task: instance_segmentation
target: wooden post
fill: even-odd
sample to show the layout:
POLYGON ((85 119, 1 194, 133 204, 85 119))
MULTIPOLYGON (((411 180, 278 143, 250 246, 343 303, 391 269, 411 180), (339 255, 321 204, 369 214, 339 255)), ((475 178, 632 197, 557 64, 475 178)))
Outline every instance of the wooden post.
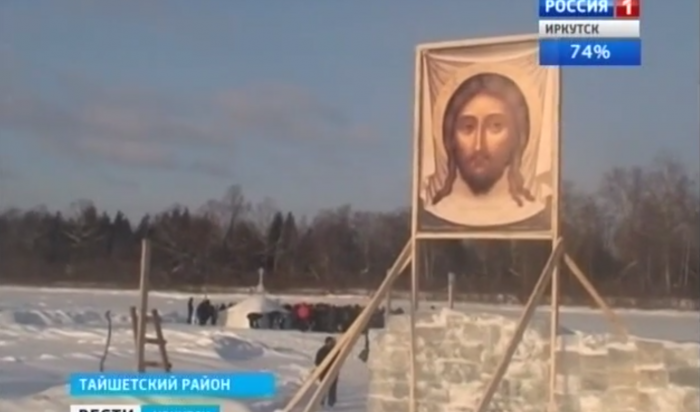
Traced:
POLYGON ((260 267, 258 270, 258 284, 256 289, 257 293, 261 294, 265 293, 264 280, 265 272, 264 268, 260 267))
MULTIPOLYGON (((556 386, 558 370, 557 356, 556 356, 558 341, 558 336, 560 321, 560 315, 559 311, 560 307, 559 299, 560 295, 560 276, 559 263, 553 269, 551 284, 550 311, 550 337, 549 341, 550 359, 549 382, 549 404, 550 412, 557 412, 556 399, 556 386)), ((556 246, 553 242, 553 248, 556 246)))
POLYGON ((448 295, 448 305, 449 309, 454 309, 454 292, 455 274, 451 272, 449 273, 448 274, 448 287, 447 291, 448 295))
MULTIPOLYGON (((387 324, 388 320, 391 315, 392 305, 392 292, 393 288, 391 286, 387 291, 386 295, 385 308, 384 319, 385 325, 387 324)), ((387 277, 390 275, 388 271, 386 275, 387 277)))
MULTIPOLYGON (((549 404, 550 412, 557 412, 556 397, 556 380, 558 372, 558 359, 556 355, 560 323, 560 283, 561 275, 560 266, 558 263, 553 269, 550 296, 550 340, 549 344, 550 354, 549 387, 549 404)), ((563 129, 561 120, 563 115, 562 109, 563 84, 562 79, 563 71, 561 69, 552 71, 551 75, 556 77, 555 81, 558 85, 557 109, 558 111, 556 126, 558 130, 555 141, 554 156, 557 163, 552 171, 553 175, 553 180, 557 186, 552 198, 552 227, 553 231, 552 244, 552 252, 561 234, 561 198, 562 194, 561 175, 562 160, 561 153, 561 142, 563 133, 563 129)))
POLYGON ((504 376, 515 352, 522 339, 524 333, 551 278, 554 268, 560 263, 563 250, 561 238, 556 243, 554 248, 530 296, 511 340, 502 359, 501 359, 487 388, 476 409, 476 412, 486 412, 494 395, 504 376))
POLYGON ((411 297, 409 310, 410 328, 410 370, 409 393, 409 403, 408 412, 416 412, 418 407, 417 400, 417 376, 416 345, 415 326, 417 318, 416 313, 418 309, 419 289, 419 266, 422 262, 418 254, 418 240, 414 237, 411 241, 412 245, 411 252, 412 256, 411 275, 411 297))
POLYGON ((112 324, 111 311, 107 310, 105 313, 105 318, 107 322, 107 335, 104 349, 103 354, 100 360, 99 367, 99 371, 102 372, 104 371, 105 363, 108 355, 111 342, 112 330, 112 324))
POLYGON ((415 52, 414 81, 413 151, 412 168, 413 173, 412 184, 411 230, 409 243, 412 263, 411 276, 410 306, 409 310, 410 326, 410 360, 409 403, 408 412, 417 412, 416 391, 416 376, 417 368, 415 348, 416 344, 415 329, 416 312, 418 305, 419 277, 418 266, 423 261, 417 253, 419 249, 417 237, 418 231, 418 208, 421 188, 420 180, 422 179, 420 171, 421 156, 423 152, 422 143, 422 123, 421 118, 423 93, 424 69, 425 62, 423 50, 419 46, 415 52))
POLYGON ((568 254, 564 254, 564 262, 579 282, 602 311, 615 330, 615 332, 626 342, 628 338, 628 333, 623 323, 600 295, 583 272, 575 262, 568 254))
POLYGON ((150 268, 150 242, 147 238, 142 240, 142 249, 140 269, 140 304, 138 316, 137 339, 137 370, 140 372, 145 372, 145 339, 148 311, 148 303, 150 268))

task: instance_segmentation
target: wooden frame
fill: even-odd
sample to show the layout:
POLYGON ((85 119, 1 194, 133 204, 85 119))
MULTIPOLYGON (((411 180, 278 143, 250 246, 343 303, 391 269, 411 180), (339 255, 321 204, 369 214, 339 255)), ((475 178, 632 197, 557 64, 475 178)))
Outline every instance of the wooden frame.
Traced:
MULTIPOLYGON (((551 277, 550 298, 550 347, 549 396, 549 409, 553 412, 557 411, 555 393, 558 365, 558 357, 556 356, 557 344, 557 338, 560 325, 560 315, 559 311, 560 305, 560 274, 559 265, 554 265, 551 277)), ((561 145, 563 129, 561 120, 562 116, 563 84, 562 71, 560 70, 555 73, 560 78, 556 79, 559 84, 559 103, 557 121, 560 123, 557 125, 559 140, 556 145, 556 154, 555 158, 557 163, 553 169, 553 178, 557 186, 553 200, 552 209, 555 217, 552 224, 553 235, 552 242, 552 253, 555 253, 556 244, 562 235, 561 226, 561 193, 562 189, 561 178, 562 157, 561 156, 561 145)))
MULTIPOLYGON (((554 273, 558 271, 562 262, 567 266, 602 311, 614 329, 615 333, 625 342, 628 338, 628 333, 621 321, 601 297, 583 273, 569 256, 565 254, 565 250, 562 239, 558 238, 554 243, 553 250, 527 302, 512 338, 503 357, 499 363, 489 384, 475 411, 476 412, 487 412, 494 395, 504 376, 515 352, 523 337, 525 331, 545 291, 547 284, 551 282, 554 273)), ((556 373, 554 349, 550 354, 551 374, 549 384, 549 407, 551 412, 555 412, 557 408, 555 397, 556 389, 556 373)), ((556 330, 559 324, 551 326, 555 333, 550 335, 550 349, 556 347, 557 341, 556 330)), ((551 315, 558 320, 558 315, 551 315)))
POLYGON ((420 52, 430 50, 450 49, 477 46, 483 46, 501 44, 526 42, 539 40, 539 34, 517 34, 515 35, 509 35, 493 37, 472 39, 451 40, 445 41, 426 43, 422 43, 416 47, 416 51, 420 52))
POLYGON ((533 65, 532 61, 523 57, 536 52, 538 35, 526 34, 423 44, 416 47, 414 79, 414 117, 412 175, 412 239, 504 239, 551 240, 557 238, 556 227, 558 223, 560 147, 561 134, 558 125, 548 126, 551 120, 559 121, 560 113, 554 109, 561 101, 559 68, 540 69, 546 74, 533 75, 528 65, 525 70, 521 64, 533 65), (503 89, 503 93, 520 93, 528 122, 513 124, 513 130, 519 130, 530 139, 539 136, 523 148, 520 154, 525 159, 522 168, 528 187, 536 197, 516 207, 503 198, 505 178, 493 182, 492 193, 476 196, 469 193, 461 178, 446 180, 445 167, 451 167, 441 142, 443 113, 447 113, 453 96, 458 96, 461 83, 485 74, 513 80, 514 90, 503 89), (435 182, 445 189, 449 183, 451 194, 434 202, 425 198, 429 186, 424 179, 435 182), (502 213, 486 213, 484 201, 489 205, 504 209, 502 213), (423 101, 430 92, 429 102, 423 101), (501 216, 511 215, 512 219, 501 216))
POLYGON ((137 370, 140 372, 145 372, 145 340, 147 321, 148 309, 148 299, 150 288, 151 246, 149 239, 143 239, 140 267, 139 303, 136 330, 136 342, 137 370))
POLYGON ((337 377, 340 367, 367 324, 371 315, 385 297, 388 311, 391 300, 391 287, 404 268, 411 262, 411 290, 408 314, 410 318, 410 412, 417 412, 416 385, 416 344, 415 327, 420 288, 418 267, 416 260, 419 241, 427 241, 431 239, 497 239, 520 240, 547 240, 552 242, 552 252, 523 311, 515 333, 504 356, 477 407, 477 412, 485 412, 508 367, 525 330, 548 284, 551 284, 551 312, 550 349, 551 363, 549 387, 550 406, 554 407, 557 366, 555 353, 559 326, 559 287, 561 262, 566 265, 610 321, 619 335, 626 339, 627 335, 625 328, 575 263, 566 253, 560 231, 560 178, 561 158, 560 153, 561 131, 561 71, 552 71, 550 81, 559 86, 558 95, 554 100, 558 103, 556 121, 552 128, 557 130, 557 135, 552 144, 552 156, 554 160, 551 171, 553 183, 551 205, 551 227, 545 231, 514 231, 502 230, 491 232, 479 231, 471 232, 435 232, 418 230, 418 203, 420 188, 420 171, 422 135, 422 117, 423 71, 425 67, 424 54, 430 51, 486 46, 505 45, 511 43, 535 42, 539 36, 535 34, 528 34, 469 40, 450 41, 418 45, 416 49, 414 85, 414 131, 413 135, 411 231, 409 240, 379 288, 363 311, 322 364, 315 370, 285 407, 284 412, 291 412, 310 391, 313 384, 320 376, 320 371, 329 368, 329 372, 316 389, 304 410, 308 412, 315 411, 333 379, 337 377))
MULTIPOLYGON (((561 138, 561 79, 560 70, 550 70, 551 81, 558 87, 558 96, 551 96, 559 105, 557 114, 552 118, 558 123, 550 127, 556 134, 552 142, 552 172, 553 190, 550 209, 550 228, 547 232, 531 231, 509 231, 508 229, 491 232, 487 230, 448 232, 444 231, 436 232, 419 230, 419 219, 418 212, 420 187, 422 178, 423 144, 425 130, 420 122, 424 119, 423 108, 424 78, 427 74, 426 62, 423 56, 431 52, 436 52, 493 46, 505 46, 509 44, 537 44, 538 34, 524 34, 497 37, 438 42, 418 45, 416 49, 414 81, 414 134, 413 138, 411 240, 416 258, 420 242, 432 239, 471 239, 544 240, 552 242, 552 254, 556 252, 555 247, 560 235, 560 176, 561 158, 560 154, 561 138)), ((550 341, 555 343, 559 325, 559 275, 558 264, 552 268, 551 283, 551 322, 550 341)), ((412 266, 411 297, 411 308, 409 312, 411 323, 415 323, 414 311, 417 306, 420 286, 417 265, 412 266)), ((551 360, 550 386, 554 386, 557 367, 556 357, 552 356, 551 360)), ((414 398, 416 382, 414 373, 412 373, 411 398, 414 398)), ((415 373, 415 356, 412 353, 412 369, 415 373)), ((411 349, 415 350, 415 342, 412 336, 411 349)), ((551 350, 553 355, 557 345, 551 344, 551 350)), ((415 412, 415 405, 411 405, 411 412, 415 412)), ((549 399, 554 400, 553 394, 549 399)))
POLYGON ((167 372, 172 371, 172 365, 169 359, 166 348, 167 341, 166 341, 162 330, 161 317, 156 309, 152 309, 150 314, 148 313, 149 309, 148 300, 150 289, 151 243, 147 238, 142 241, 142 249, 140 269, 140 277, 139 298, 140 304, 138 308, 133 305, 130 309, 130 314, 134 339, 136 355, 136 367, 137 371, 142 373, 146 372, 147 368, 161 368, 167 372), (157 345, 161 360, 159 361, 150 361, 145 359, 145 348, 147 344, 153 345, 157 345), (146 336, 147 325, 152 323, 156 337, 150 337, 146 336))
MULTIPOLYGON (((372 315, 386 297, 394 283, 412 261, 412 251, 410 241, 404 248, 384 280, 362 312, 325 359, 307 378, 299 389, 288 402, 283 411, 290 412, 295 409, 307 395, 312 394, 302 412, 313 412, 317 410, 331 383, 338 375, 342 365, 369 322, 372 315), (311 392, 315 382, 319 379, 323 370, 329 371, 312 393, 311 392)), ((486 389, 475 412, 486 412, 495 393, 505 373, 529 323, 555 271, 563 263, 567 266, 605 315, 613 327, 616 334, 624 340, 628 338, 627 331, 620 320, 605 302, 575 263, 565 252, 563 240, 561 238, 554 241, 554 248, 524 308, 514 334, 493 376, 486 389)), ((415 384, 415 329, 415 322, 412 322, 412 343, 413 349, 411 363, 411 381, 415 384)), ((415 388, 412 393, 409 410, 416 410, 417 402, 415 388)), ((557 340, 555 335, 550 337, 550 346, 556 345, 557 340)), ((555 392, 555 386, 549 386, 550 395, 555 392)))

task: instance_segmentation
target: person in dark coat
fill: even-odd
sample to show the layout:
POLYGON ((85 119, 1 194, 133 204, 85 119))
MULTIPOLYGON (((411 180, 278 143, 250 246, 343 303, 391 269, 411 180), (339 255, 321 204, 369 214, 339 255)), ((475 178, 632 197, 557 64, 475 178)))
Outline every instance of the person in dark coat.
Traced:
POLYGON ((206 325, 210 319, 212 314, 212 305, 209 299, 207 297, 197 305, 195 314, 197 318, 199 326, 203 326, 206 325))
POLYGON ((269 323, 271 329, 282 329, 283 316, 282 312, 278 311, 272 311, 268 313, 269 323))
POLYGON ((296 315, 300 331, 309 331, 311 328, 311 323, 312 309, 307 303, 303 302, 296 307, 296 315))
MULTIPOLYGON (((318 367, 322 364, 333 348, 336 343, 335 339, 332 337, 327 337, 323 346, 317 351, 315 359, 315 366, 318 367)), ((323 404, 332 407, 334 406, 337 400, 337 392, 338 376, 331 383, 328 389, 328 392, 322 403, 323 404)), ((328 369, 321 372, 319 379, 322 382, 328 372, 328 369)))
POLYGON ((249 327, 252 329, 258 329, 260 326, 260 320, 262 319, 263 315, 259 313, 249 313, 247 316, 249 323, 249 327))
POLYGON ((369 358, 370 350, 369 327, 366 327, 364 333, 364 347, 360 353, 358 357, 362 362, 367 363, 367 362, 369 358))
POLYGON ((194 301, 193 297, 190 297, 187 302, 187 322, 188 324, 192 324, 193 322, 194 308, 194 301))
POLYGON ((211 305, 210 306, 210 316, 209 321, 210 319, 210 325, 215 326, 217 323, 218 318, 219 314, 219 307, 213 304, 211 305))

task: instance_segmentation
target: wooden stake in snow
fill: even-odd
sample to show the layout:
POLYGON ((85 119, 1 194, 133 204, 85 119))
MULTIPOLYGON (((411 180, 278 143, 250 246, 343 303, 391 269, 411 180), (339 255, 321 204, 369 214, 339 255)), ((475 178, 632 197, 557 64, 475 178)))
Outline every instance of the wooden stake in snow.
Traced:
POLYGON ((111 313, 108 309, 105 314, 105 319, 106 317, 108 327, 107 331, 107 335, 104 349, 103 354, 100 360, 99 369, 100 372, 103 372, 104 370, 106 359, 108 355, 109 349, 111 344, 112 328, 111 313))

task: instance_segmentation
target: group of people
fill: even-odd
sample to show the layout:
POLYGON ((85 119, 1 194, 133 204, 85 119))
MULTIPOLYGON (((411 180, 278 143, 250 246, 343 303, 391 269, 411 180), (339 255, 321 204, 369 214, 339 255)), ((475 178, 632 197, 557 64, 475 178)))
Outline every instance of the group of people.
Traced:
MULTIPOLYGON (((364 308, 359 305, 336 305, 325 303, 313 303, 302 302, 294 304, 284 304, 280 311, 272 311, 264 313, 251 313, 247 315, 250 328, 261 329, 297 330, 303 331, 327 333, 340 333, 345 332, 361 313, 364 308)), ((216 304, 206 297, 195 306, 194 298, 190 297, 187 302, 187 323, 201 325, 216 325, 221 312, 226 310, 234 305, 234 303, 224 303, 216 304)), ((384 327, 385 309, 381 307, 373 314, 368 326, 373 329, 380 329, 384 327)), ((394 314, 402 312, 401 309, 391 310, 394 314)))
MULTIPOLYGON (((275 311, 264 313, 251 313, 247 315, 250 327, 254 329, 271 329, 294 330, 327 333, 344 333, 356 319, 364 308, 359 305, 335 305, 324 303, 302 303, 283 305, 284 311, 275 311)), ((369 326, 375 329, 384 328, 384 309, 378 309, 372 316, 369 326)))
MULTIPOLYGON (((346 331, 364 309, 361 305, 336 305, 325 303, 313 303, 301 302, 294 304, 283 304, 282 310, 263 313, 251 313, 247 314, 250 327, 256 329, 298 330, 303 331, 329 333, 341 333, 346 331)), ((194 298, 190 297, 187 302, 187 323, 201 325, 216 325, 221 312, 226 310, 234 305, 234 303, 224 303, 216 304, 206 297, 195 306, 194 298)), ((381 307, 373 314, 369 324, 370 328, 379 329, 384 327, 385 309, 381 307)), ((402 312, 400 308, 391 312, 395 314, 402 312)))
POLYGON ((216 325, 219 317, 219 313, 233 306, 233 303, 226 304, 222 303, 217 305, 211 302, 210 298, 204 298, 195 308, 194 303, 194 298, 190 297, 187 303, 187 324, 210 325, 216 325))

